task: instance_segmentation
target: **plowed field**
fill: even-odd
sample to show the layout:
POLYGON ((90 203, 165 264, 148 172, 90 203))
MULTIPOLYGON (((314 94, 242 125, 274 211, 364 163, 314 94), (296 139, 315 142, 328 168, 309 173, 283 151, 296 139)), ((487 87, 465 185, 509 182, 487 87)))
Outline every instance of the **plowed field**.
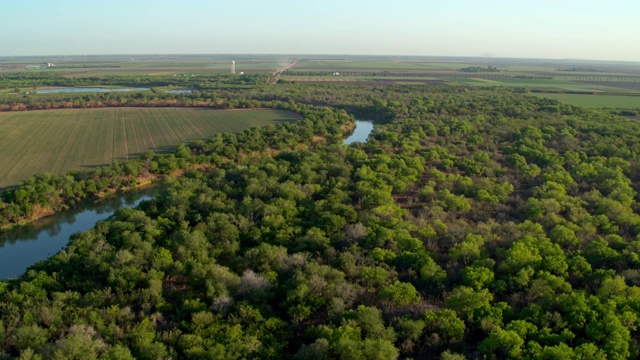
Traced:
POLYGON ((167 151, 180 144, 207 138, 221 132, 239 132, 254 126, 261 126, 298 120, 298 115, 290 112, 275 110, 219 110, 176 108, 103 108, 99 109, 74 109, 0 113, 0 188, 17 185, 23 180, 35 174, 45 172, 61 174, 71 170, 85 170, 95 166, 134 159, 147 150, 167 151))

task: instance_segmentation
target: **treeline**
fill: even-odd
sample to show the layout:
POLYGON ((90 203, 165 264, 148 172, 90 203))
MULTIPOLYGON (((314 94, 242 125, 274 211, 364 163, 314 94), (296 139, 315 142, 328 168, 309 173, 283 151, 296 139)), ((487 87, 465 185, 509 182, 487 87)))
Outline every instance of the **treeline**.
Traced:
POLYGON ((283 72, 283 75, 288 76, 322 76, 324 77, 329 76, 333 76, 337 72, 335 71, 311 71, 291 70, 287 70, 283 72))
POLYGON ((543 76, 535 75, 537 76, 531 75, 515 75, 517 76, 513 76, 513 78, 518 79, 538 80, 553 80, 553 77, 551 76, 543 76))
POLYGON ((67 77, 60 73, 45 71, 31 71, 29 72, 10 72, 0 73, 0 89, 28 88, 46 86, 72 87, 93 86, 99 85, 106 86, 143 86, 147 87, 158 86, 177 86, 195 89, 208 89, 226 85, 253 85, 264 84, 271 74, 264 73, 236 75, 223 73, 207 73, 171 75, 158 75, 150 76, 142 74, 122 74, 81 77, 67 77))
POLYGON ((573 68, 564 68, 558 69, 558 71, 569 72, 603 72, 605 71, 595 69, 593 68, 571 67, 573 68))
POLYGON ((519 117, 545 106, 548 110, 566 114, 581 111, 577 108, 551 100, 541 100, 535 103, 512 97, 509 90, 497 88, 476 89, 472 92, 463 87, 447 86, 414 87, 410 86, 335 85, 315 85, 279 84, 277 85, 261 85, 242 88, 224 86, 201 91, 195 91, 191 94, 170 94, 156 89, 140 92, 88 93, 67 93, 28 95, 17 98, 11 95, 0 95, 0 109, 5 111, 16 110, 24 110, 118 106, 193 106, 223 108, 257 107, 258 102, 272 102, 299 103, 342 108, 356 114, 377 119, 390 119, 397 116, 404 116, 423 113, 436 103, 441 107, 437 110, 447 114, 460 115, 475 111, 474 99, 479 97, 494 96, 497 103, 495 113, 519 117), (417 99, 426 98, 422 103, 417 99))
POLYGON ((363 359, 428 358, 455 359, 623 359, 640 357, 640 262, 638 196, 640 185, 640 124, 630 119, 500 90, 417 87, 294 87, 273 87, 271 93, 246 91, 247 98, 289 99, 282 106, 305 115, 300 122, 226 135, 180 148, 173 156, 201 166, 190 167, 153 201, 144 202, 139 209, 124 209, 86 233, 74 235, 67 249, 34 266, 21 279, 0 283, 0 345, 8 357, 132 359, 184 358, 363 359), (367 143, 350 146, 342 144, 342 127, 351 118, 343 111, 297 104, 295 100, 318 96, 316 101, 383 113, 394 121, 377 125, 367 143))
POLYGON ((470 72, 474 73, 481 72, 498 72, 500 71, 497 67, 493 66, 481 67, 483 66, 470 66, 468 67, 460 68, 459 70, 463 72, 470 72))
POLYGON ((252 108, 260 106, 262 100, 244 98, 237 96, 227 96, 231 93, 237 94, 241 93, 243 89, 233 89, 229 91, 221 91, 218 87, 218 92, 192 90, 192 93, 178 94, 168 93, 159 89, 153 88, 147 91, 78 93, 61 93, 24 95, 18 98, 12 95, 0 95, 0 111, 19 111, 53 109, 119 107, 205 107, 221 109, 242 108, 252 108))

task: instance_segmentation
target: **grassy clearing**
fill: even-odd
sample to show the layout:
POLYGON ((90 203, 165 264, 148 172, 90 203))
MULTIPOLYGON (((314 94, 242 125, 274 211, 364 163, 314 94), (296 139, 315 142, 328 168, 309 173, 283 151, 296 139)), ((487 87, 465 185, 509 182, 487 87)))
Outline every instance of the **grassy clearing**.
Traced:
POLYGON ((12 186, 37 173, 47 172, 60 174, 72 170, 85 170, 95 166, 136 158, 146 150, 167 151, 182 143, 208 138, 221 132, 239 132, 251 127, 298 120, 297 114, 276 110, 217 110, 174 108, 108 108, 104 109, 74 109, 0 113, 0 174, 0 187, 12 186))
POLYGON ((531 94, 540 97, 554 99, 566 103, 587 108, 619 108, 640 109, 640 97, 636 96, 597 95, 581 94, 531 94))

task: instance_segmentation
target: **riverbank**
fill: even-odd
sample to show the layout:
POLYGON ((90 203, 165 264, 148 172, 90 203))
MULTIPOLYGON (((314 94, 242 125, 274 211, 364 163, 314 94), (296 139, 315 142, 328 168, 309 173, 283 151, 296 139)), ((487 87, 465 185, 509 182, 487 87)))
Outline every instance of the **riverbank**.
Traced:
MULTIPOLYGON (((95 204, 110 197, 121 195, 137 190, 141 190, 165 179, 167 176, 160 177, 155 175, 153 178, 148 178, 134 186, 126 189, 115 189, 99 193, 78 203, 74 206, 62 205, 59 209, 55 210, 50 206, 44 206, 37 204, 33 206, 32 214, 17 222, 8 225, 0 226, 0 235, 3 235, 9 232, 25 226, 35 221, 50 217, 64 211, 76 209, 95 204)), ((8 203, 2 206, 7 207, 8 203)))
POLYGON ((161 184, 141 187, 130 191, 101 199, 93 203, 84 205, 77 208, 58 212, 54 215, 30 222, 24 226, 2 233, 0 240, 0 279, 6 279, 20 277, 31 266, 40 261, 47 259, 63 249, 67 246, 73 234, 91 229, 98 222, 106 219, 115 213, 118 209, 138 206, 141 201, 152 199, 163 187, 161 184))

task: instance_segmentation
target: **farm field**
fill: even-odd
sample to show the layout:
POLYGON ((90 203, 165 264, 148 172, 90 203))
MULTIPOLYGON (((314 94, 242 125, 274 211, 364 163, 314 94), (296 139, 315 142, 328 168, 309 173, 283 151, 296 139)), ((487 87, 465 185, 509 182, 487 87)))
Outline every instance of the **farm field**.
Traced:
POLYGON ((17 185, 23 180, 33 175, 45 172, 61 174, 71 170, 86 170, 92 167, 136 158, 147 150, 162 152, 169 151, 179 144, 207 138, 221 132, 239 132, 251 127, 295 121, 299 118, 297 114, 278 110, 221 110, 174 108, 103 108, 99 109, 71 109, 0 113, 0 170, 0 188, 17 185))
POLYGON ((640 97, 636 96, 608 95, 575 94, 557 94, 546 93, 542 94, 531 94, 538 97, 553 99, 572 105, 588 108, 613 108, 636 109, 640 109, 640 97))
POLYGON ((629 89, 625 89, 614 84, 614 86, 610 86, 602 82, 593 82, 589 83, 574 81, 568 81, 561 78, 557 80, 553 79, 494 79, 472 78, 446 78, 446 80, 452 84, 460 84, 478 86, 497 86, 520 87, 526 87, 544 90, 576 92, 606 92, 629 93, 634 91, 629 89))
POLYGON ((382 81, 386 84, 406 84, 405 76, 412 84, 417 79, 431 80, 438 79, 440 83, 468 86, 500 86, 525 87, 554 92, 595 92, 618 93, 640 93, 640 63, 575 60, 524 59, 490 58, 416 57, 344 57, 340 58, 303 58, 285 73, 284 80, 303 82, 369 83, 382 81), (339 76, 330 76, 337 72, 339 76), (489 66, 495 70, 489 71, 489 66))
POLYGON ((70 78, 121 75, 147 75, 152 76, 191 73, 229 73, 231 68, 231 61, 236 61, 236 71, 250 73, 272 73, 296 61, 288 57, 275 57, 220 56, 176 56, 146 55, 144 56, 92 56, 46 57, 0 58, 0 73, 45 71, 49 73, 62 75, 70 78), (42 64, 51 62, 56 66, 44 69, 42 64))
MULTIPOLYGON (((301 55, 137 55, 100 56, 5 57, 0 57, 0 76, 14 76, 20 74, 30 77, 73 79, 91 79, 91 85, 100 85, 99 79, 109 79, 103 84, 114 84, 114 78, 123 86, 138 84, 141 78, 158 78, 159 83, 170 83, 169 77, 202 77, 204 82, 213 75, 230 73, 232 60, 236 62, 236 72, 248 74, 271 74, 287 69, 280 78, 285 82, 360 84, 366 83, 380 85, 407 84, 450 84, 466 86, 500 86, 525 87, 553 92, 595 92, 640 94, 640 63, 603 61, 464 57, 369 56, 301 55), (45 68, 48 62, 56 66, 45 68)), ((2 90, 15 90, 14 86, 2 90)), ((7 97, 7 91, 0 94, 7 97)), ((29 88, 20 89, 25 93, 29 88)))
MULTIPOLYGON (((181 89, 206 90, 221 83, 234 87, 243 87, 272 81, 268 76, 243 79, 222 75, 230 72, 231 61, 236 61, 236 72, 269 74, 288 68, 273 81, 283 80, 280 83, 315 84, 368 85, 384 86, 393 85, 431 86, 453 85, 462 86, 525 88, 540 93, 549 93, 551 98, 557 94, 607 94, 593 102, 580 97, 565 96, 571 102, 590 107, 633 107, 635 100, 640 98, 640 63, 606 61, 453 57, 380 56, 290 55, 149 55, 131 56, 112 56, 36 57, 0 57, 0 76, 7 76, 13 82, 0 90, 0 96, 7 101, 18 99, 35 89, 38 81, 53 84, 52 79, 59 79, 60 87, 99 87, 104 88, 141 87, 168 89, 174 86, 181 89), (51 61, 55 66, 44 70, 41 66, 51 61), (615 95, 635 95, 616 99, 615 95), (145 82, 154 78, 159 80, 145 82)), ((72 96, 72 95, 35 94, 38 98, 72 96)), ((189 93, 177 93, 176 96, 183 96, 189 93)))

